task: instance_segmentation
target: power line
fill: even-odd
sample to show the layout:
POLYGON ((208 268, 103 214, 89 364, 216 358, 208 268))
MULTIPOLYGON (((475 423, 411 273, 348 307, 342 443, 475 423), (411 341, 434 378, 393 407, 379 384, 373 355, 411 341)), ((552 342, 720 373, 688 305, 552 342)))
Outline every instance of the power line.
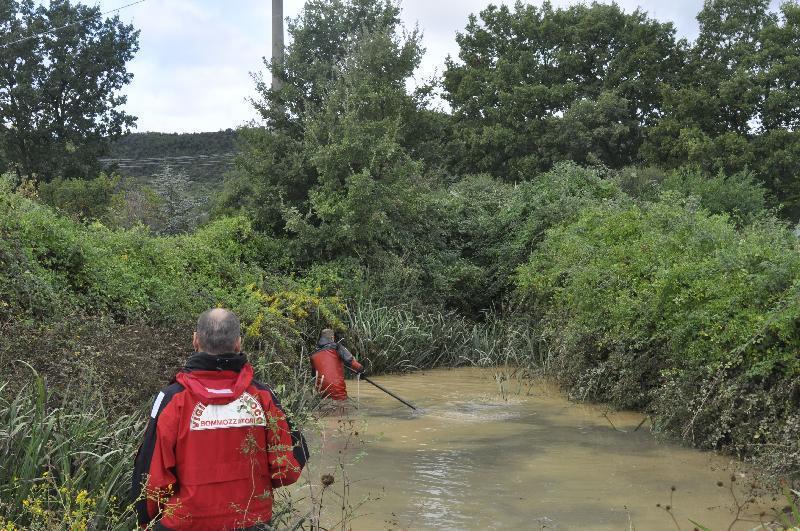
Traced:
POLYGON ((107 165, 114 165, 121 170, 136 170, 141 171, 153 169, 157 167, 171 166, 183 169, 187 167, 197 168, 202 167, 211 167, 222 168, 234 166, 234 157, 238 154, 235 152, 223 152, 203 155, 168 156, 156 157, 130 158, 101 158, 97 160, 102 164, 107 165))
POLYGON ((233 159, 237 153, 232 152, 206 155, 182 156, 147 157, 141 158, 101 158, 97 160, 103 164, 116 164, 121 168, 131 168, 138 167, 167 165, 180 166, 190 165, 197 166, 208 166, 233 165, 233 159))
MULTIPOLYGON (((19 43, 38 38, 42 36, 62 30, 82 23, 95 18, 96 14, 69 24, 26 37, 0 45, 0 49, 3 49, 19 43)), ((138 0, 105 12, 99 13, 101 17, 111 13, 118 12, 123 9, 145 2, 147 0, 138 0)))
POLYGON ((174 162, 191 161, 201 159, 214 159, 235 157, 238 152, 221 152, 219 153, 192 155, 162 156, 135 158, 126 158, 106 157, 98 159, 102 162, 117 162, 121 163, 136 162, 165 161, 176 161, 174 162))

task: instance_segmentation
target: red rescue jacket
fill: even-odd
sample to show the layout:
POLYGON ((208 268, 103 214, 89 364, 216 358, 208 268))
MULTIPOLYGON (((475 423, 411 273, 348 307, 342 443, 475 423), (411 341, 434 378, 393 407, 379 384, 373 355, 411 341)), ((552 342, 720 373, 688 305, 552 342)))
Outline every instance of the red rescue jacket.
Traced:
POLYGON ((346 400, 347 396, 344 369, 345 364, 357 372, 361 371, 363 367, 343 345, 336 343, 321 343, 311 357, 312 368, 316 374, 316 388, 323 395, 336 400, 346 400))
POLYGON ((155 520, 167 530, 232 530, 269 522, 272 516, 272 489, 297 482, 309 452, 302 435, 292 427, 277 398, 268 387, 253 380, 253 370, 244 355, 230 354, 219 356, 200 353, 192 356, 172 384, 159 393, 153 406, 144 441, 136 457, 132 488, 140 525, 144 526, 155 520))

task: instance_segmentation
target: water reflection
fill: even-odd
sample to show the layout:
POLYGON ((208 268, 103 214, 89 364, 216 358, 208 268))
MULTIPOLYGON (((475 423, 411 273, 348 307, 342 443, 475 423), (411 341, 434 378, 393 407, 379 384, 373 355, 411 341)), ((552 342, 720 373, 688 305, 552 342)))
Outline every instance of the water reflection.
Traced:
POLYGON ((416 486, 415 491, 410 497, 410 505, 415 509, 407 511, 405 515, 409 521, 417 520, 424 527, 455 528, 460 524, 462 528, 466 523, 464 519, 463 501, 460 494, 469 489, 469 473, 475 468, 470 456, 459 450, 431 451, 417 448, 412 468, 416 486))

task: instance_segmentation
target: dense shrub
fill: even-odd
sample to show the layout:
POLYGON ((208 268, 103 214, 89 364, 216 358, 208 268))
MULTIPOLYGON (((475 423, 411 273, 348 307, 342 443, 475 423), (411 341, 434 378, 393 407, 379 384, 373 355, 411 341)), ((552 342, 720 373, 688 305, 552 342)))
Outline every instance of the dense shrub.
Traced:
POLYGON ((39 194, 42 201, 80 219, 101 219, 108 213, 114 194, 118 192, 122 180, 117 176, 109 176, 102 174, 94 179, 68 179, 58 178, 50 182, 44 182, 39 184, 39 194))
POLYGON ((46 320, 76 312, 99 316, 108 315, 118 320, 142 320, 153 323, 186 322, 207 308, 220 305, 232 308, 240 314, 254 337, 281 342, 297 338, 305 321, 318 318, 321 323, 334 324, 340 306, 335 297, 318 295, 316 287, 264 269, 282 262, 278 248, 268 239, 254 232, 249 221, 241 217, 220 219, 190 235, 159 237, 151 235, 146 229, 112 230, 98 223, 87 226, 58 215, 50 209, 15 194, 0 191, 0 308, 8 318, 46 320))
POLYGON ((686 167, 675 170, 667 171, 654 167, 642 167, 630 166, 616 173, 613 179, 625 193, 636 199, 654 201, 663 191, 674 191, 684 196, 697 198, 701 206, 713 214, 727 213, 739 223, 745 223, 765 214, 767 207, 767 193, 763 185, 755 180, 751 173, 743 171, 729 175, 719 172, 711 176, 698 168, 686 167))
POLYGON ((550 227, 574 219, 584 209, 600 201, 621 196, 619 188, 614 182, 607 180, 600 169, 582 168, 572 163, 562 163, 550 171, 536 176, 530 181, 516 185, 501 182, 486 175, 467 176, 454 183, 435 188, 413 200, 415 221, 396 231, 400 238, 402 253, 382 253, 370 258, 366 283, 370 298, 393 304, 421 304, 445 310, 455 310, 474 318, 487 309, 501 305, 511 288, 515 269, 525 262, 550 227))
POLYGON ((800 328, 800 244, 787 227, 769 217, 738 230, 727 215, 713 215, 698 206, 697 201, 668 191, 656 202, 639 205, 612 202, 587 209, 575 223, 552 229, 529 263, 520 269, 517 279, 520 293, 528 298, 542 318, 542 332, 551 344, 557 373, 579 398, 606 401, 620 407, 644 408, 654 413, 657 426, 705 447, 729 447, 751 452, 766 448, 762 443, 785 443, 782 432, 789 419, 798 414, 795 379, 800 372, 800 328))
POLYGON ((670 173, 661 184, 661 190, 674 190, 685 195, 699 198, 701 206, 713 214, 729 213, 735 220, 747 222, 764 213, 766 209, 766 191, 763 186, 756 181, 751 173, 744 171, 727 175, 721 172, 711 176, 705 174, 697 169, 684 168, 670 173))

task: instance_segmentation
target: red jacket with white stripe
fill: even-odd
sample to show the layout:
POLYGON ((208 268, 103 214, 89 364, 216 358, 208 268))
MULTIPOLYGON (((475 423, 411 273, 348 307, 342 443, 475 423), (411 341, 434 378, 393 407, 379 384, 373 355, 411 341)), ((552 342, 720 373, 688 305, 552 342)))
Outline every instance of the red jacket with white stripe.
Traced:
POLYGON ((219 530, 239 529, 270 521, 272 514, 272 490, 296 482, 309 455, 302 434, 293 429, 276 397, 269 388, 253 380, 253 370, 244 355, 230 354, 219 356, 200 353, 192 356, 172 384, 160 392, 154 403, 143 443, 136 457, 132 492, 141 526, 157 520, 166 529, 219 530))

